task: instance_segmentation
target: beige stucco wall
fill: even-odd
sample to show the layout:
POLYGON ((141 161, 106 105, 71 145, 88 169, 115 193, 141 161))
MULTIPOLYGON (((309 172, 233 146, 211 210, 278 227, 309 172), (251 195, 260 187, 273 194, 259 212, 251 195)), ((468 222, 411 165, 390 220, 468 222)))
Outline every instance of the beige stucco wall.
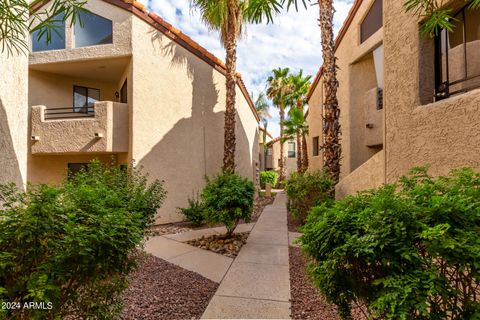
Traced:
MULTIPOLYGON (((131 44, 132 14, 127 11, 102 1, 93 0, 86 2, 85 8, 92 12, 108 19, 112 21, 113 33, 113 43, 87 47, 75 48, 74 29, 69 23, 66 24, 65 41, 65 49, 61 50, 54 50, 30 53, 30 65, 39 65, 49 63, 55 63, 68 61, 72 61, 128 56, 132 53, 131 44)), ((40 9, 42 10, 50 8, 52 1, 40 9)))
MULTIPOLYGON (((280 169, 279 165, 280 153, 281 144, 279 140, 271 144, 272 150, 272 156, 267 156, 267 162, 268 166, 279 173, 279 169, 280 169)), ((288 140, 283 145, 285 165, 286 176, 288 177, 290 174, 297 171, 297 158, 288 158, 288 140)))
POLYGON ((27 87, 28 83, 28 56, 25 54, 17 54, 9 55, 0 52, 0 68, 1 72, 0 91, 0 183, 14 182, 21 187, 25 185, 27 177, 27 143, 28 121, 27 87))
POLYGON ((384 152, 380 151, 350 174, 342 179, 336 186, 335 191, 335 195, 338 200, 348 195, 352 195, 360 191, 371 189, 381 186, 384 182, 384 152))
MULTIPOLYGON (((177 213, 177 207, 186 206, 188 197, 202 189, 204 185, 204 175, 211 176, 220 171, 223 157, 223 137, 225 93, 225 77, 210 65, 172 41, 140 19, 133 19, 133 61, 132 140, 132 158, 149 173, 150 177, 164 180, 169 195, 159 212, 158 223, 180 220, 184 218, 177 213)), ((258 160, 258 124, 254 116, 241 92, 237 89, 237 151, 236 156, 237 172, 253 180, 255 173, 254 161, 258 160)))
POLYGON ((405 12, 401 2, 387 0, 384 4, 385 36, 385 83, 386 141, 386 173, 387 181, 393 181, 406 172, 411 166, 431 164, 431 174, 445 174, 453 168, 464 166, 471 166, 480 170, 480 132, 479 128, 480 118, 480 90, 476 90, 438 102, 425 105, 421 105, 420 93, 425 86, 430 86, 425 80, 432 77, 422 74, 429 69, 424 66, 428 61, 433 61, 433 50, 422 51, 422 48, 432 48, 424 43, 432 40, 422 37, 419 31, 417 18, 405 12))
POLYGON ((323 119, 322 121, 323 111, 323 85, 321 81, 317 88, 313 93, 309 101, 308 115, 306 119, 309 127, 309 133, 307 139, 307 148, 309 164, 309 171, 322 170, 323 168, 323 156, 321 150, 319 150, 319 155, 314 157, 313 152, 313 137, 319 137, 319 146, 321 146, 323 142, 323 131, 322 127, 323 119))
POLYGON ((124 154, 69 154, 65 155, 34 155, 29 158, 28 171, 28 179, 30 183, 37 184, 41 183, 52 184, 59 184, 66 176, 68 169, 68 163, 88 163, 94 159, 96 159, 106 164, 114 163, 123 164, 127 162, 123 162, 124 154))
POLYGON ((39 138, 39 141, 31 141, 31 154, 74 153, 103 152, 128 152, 129 133, 128 126, 128 108, 127 104, 105 101, 95 103, 94 108, 95 112, 94 117, 88 118, 54 119, 45 119, 46 106, 32 106, 31 121, 31 135, 39 138), (96 133, 104 137, 95 137, 96 133))

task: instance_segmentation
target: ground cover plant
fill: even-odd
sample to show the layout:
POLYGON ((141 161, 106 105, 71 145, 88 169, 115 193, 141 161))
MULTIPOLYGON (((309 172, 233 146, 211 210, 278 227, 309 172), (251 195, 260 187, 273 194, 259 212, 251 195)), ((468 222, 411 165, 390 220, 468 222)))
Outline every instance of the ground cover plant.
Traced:
POLYGON ((0 299, 2 303, 16 303, 10 310, 0 309, 0 315, 21 319, 56 319, 70 314, 82 318, 108 319, 116 317, 121 310, 121 292, 127 287, 127 275, 136 265, 136 248, 143 240, 146 227, 150 225, 166 194, 160 181, 148 183, 147 178, 136 169, 125 170, 114 166, 106 166, 94 161, 86 169, 65 179, 60 186, 41 185, 28 187, 27 192, 21 192, 12 185, 0 186, 0 283, 0 299), (44 309, 25 308, 23 304, 32 302, 39 304, 44 303, 44 309))
POLYGON ((425 168, 415 168, 396 184, 391 184, 338 201, 332 206, 322 205, 313 209, 303 230, 302 249, 316 261, 310 265, 309 272, 314 282, 328 299, 336 304, 344 319, 350 318, 350 305, 355 302, 364 303, 371 319, 476 319, 480 317, 479 289, 480 273, 480 174, 468 168, 453 171, 447 176, 435 178, 430 176, 425 168))
POLYGON ((269 183, 273 189, 277 184, 278 178, 278 173, 274 171, 263 171, 261 172, 260 173, 260 185, 262 189, 265 189, 267 183, 269 183))
POLYGON ((253 182, 234 173, 228 172, 224 172, 219 174, 212 179, 206 178, 207 183, 201 195, 201 198, 205 206, 205 217, 207 222, 215 224, 220 222, 224 224, 227 229, 227 236, 231 236, 241 219, 247 223, 250 221, 253 209, 253 203, 255 190, 253 182))
POLYGON ((313 172, 300 173, 292 173, 285 186, 285 191, 288 199, 287 206, 290 214, 302 223, 304 223, 310 210, 315 206, 325 202, 329 202, 332 192, 334 188, 334 184, 327 173, 320 171, 311 171, 313 172))
POLYGON ((194 226, 201 226, 205 219, 205 206, 203 202, 201 200, 198 193, 196 197, 188 198, 188 207, 184 208, 179 208, 179 211, 183 214, 187 221, 188 221, 194 226))

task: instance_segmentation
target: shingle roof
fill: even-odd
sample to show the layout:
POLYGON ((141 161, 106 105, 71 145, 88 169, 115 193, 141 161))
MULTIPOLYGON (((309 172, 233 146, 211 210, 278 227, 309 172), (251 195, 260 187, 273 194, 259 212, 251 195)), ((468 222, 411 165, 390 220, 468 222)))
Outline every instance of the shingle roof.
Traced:
MULTIPOLYGON (((209 64, 224 75, 226 74, 226 67, 223 61, 218 58, 181 31, 170 24, 153 12, 148 12, 147 8, 140 2, 133 0, 101 0, 131 12, 157 29, 167 36, 169 38, 209 64)), ((248 91, 241 77, 240 73, 237 72, 237 83, 251 110, 258 122, 260 120, 248 91)), ((33 2, 31 5, 31 10, 36 11, 51 0, 39 0, 33 2)))

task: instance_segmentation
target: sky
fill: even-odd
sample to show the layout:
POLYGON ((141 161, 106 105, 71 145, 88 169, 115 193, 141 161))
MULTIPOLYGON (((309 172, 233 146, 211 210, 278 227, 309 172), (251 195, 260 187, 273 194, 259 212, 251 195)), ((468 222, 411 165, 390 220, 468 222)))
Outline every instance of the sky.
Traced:
MULTIPOLYGON (((279 67, 288 67, 293 73, 303 69, 305 75, 312 75, 312 80, 322 63, 320 36, 320 31, 317 20, 319 15, 318 6, 309 5, 307 9, 300 7, 298 12, 291 8, 289 12, 285 10, 276 16, 273 24, 247 25, 243 36, 238 43, 237 56, 237 71, 240 72, 248 90, 253 93, 255 97, 261 92, 265 91, 266 81, 272 70, 279 67)), ((209 30, 202 22, 198 11, 191 7, 189 0, 138 0, 148 6, 149 10, 154 11, 165 20, 182 31, 223 61, 225 60, 225 51, 220 42, 217 32, 209 30)), ((354 0, 334 0, 335 13, 334 20, 335 33, 337 33, 348 14, 354 0)), ((278 111, 271 106, 270 111, 271 117, 267 129, 275 137, 279 135, 279 118, 278 111)))

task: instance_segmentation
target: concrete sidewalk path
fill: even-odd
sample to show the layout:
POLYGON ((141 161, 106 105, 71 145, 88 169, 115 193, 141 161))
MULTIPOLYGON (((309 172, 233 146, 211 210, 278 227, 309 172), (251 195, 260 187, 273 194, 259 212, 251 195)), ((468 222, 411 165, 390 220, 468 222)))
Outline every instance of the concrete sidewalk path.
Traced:
MULTIPOLYGON (((225 227, 219 227, 215 228, 194 230, 182 233, 160 236, 151 237, 145 244, 144 250, 148 253, 188 270, 195 272, 219 284, 234 260, 231 258, 202 249, 183 243, 183 242, 199 238, 202 236, 209 236, 215 234, 222 234, 226 232, 225 227)), ((235 229, 235 233, 251 231, 255 223, 241 224, 235 229)))
POLYGON ((201 319, 290 319, 290 290, 289 267, 289 256, 288 252, 289 240, 287 221, 286 199, 283 192, 277 194, 273 205, 267 206, 252 230, 246 244, 242 248, 239 254, 230 267, 201 319))

